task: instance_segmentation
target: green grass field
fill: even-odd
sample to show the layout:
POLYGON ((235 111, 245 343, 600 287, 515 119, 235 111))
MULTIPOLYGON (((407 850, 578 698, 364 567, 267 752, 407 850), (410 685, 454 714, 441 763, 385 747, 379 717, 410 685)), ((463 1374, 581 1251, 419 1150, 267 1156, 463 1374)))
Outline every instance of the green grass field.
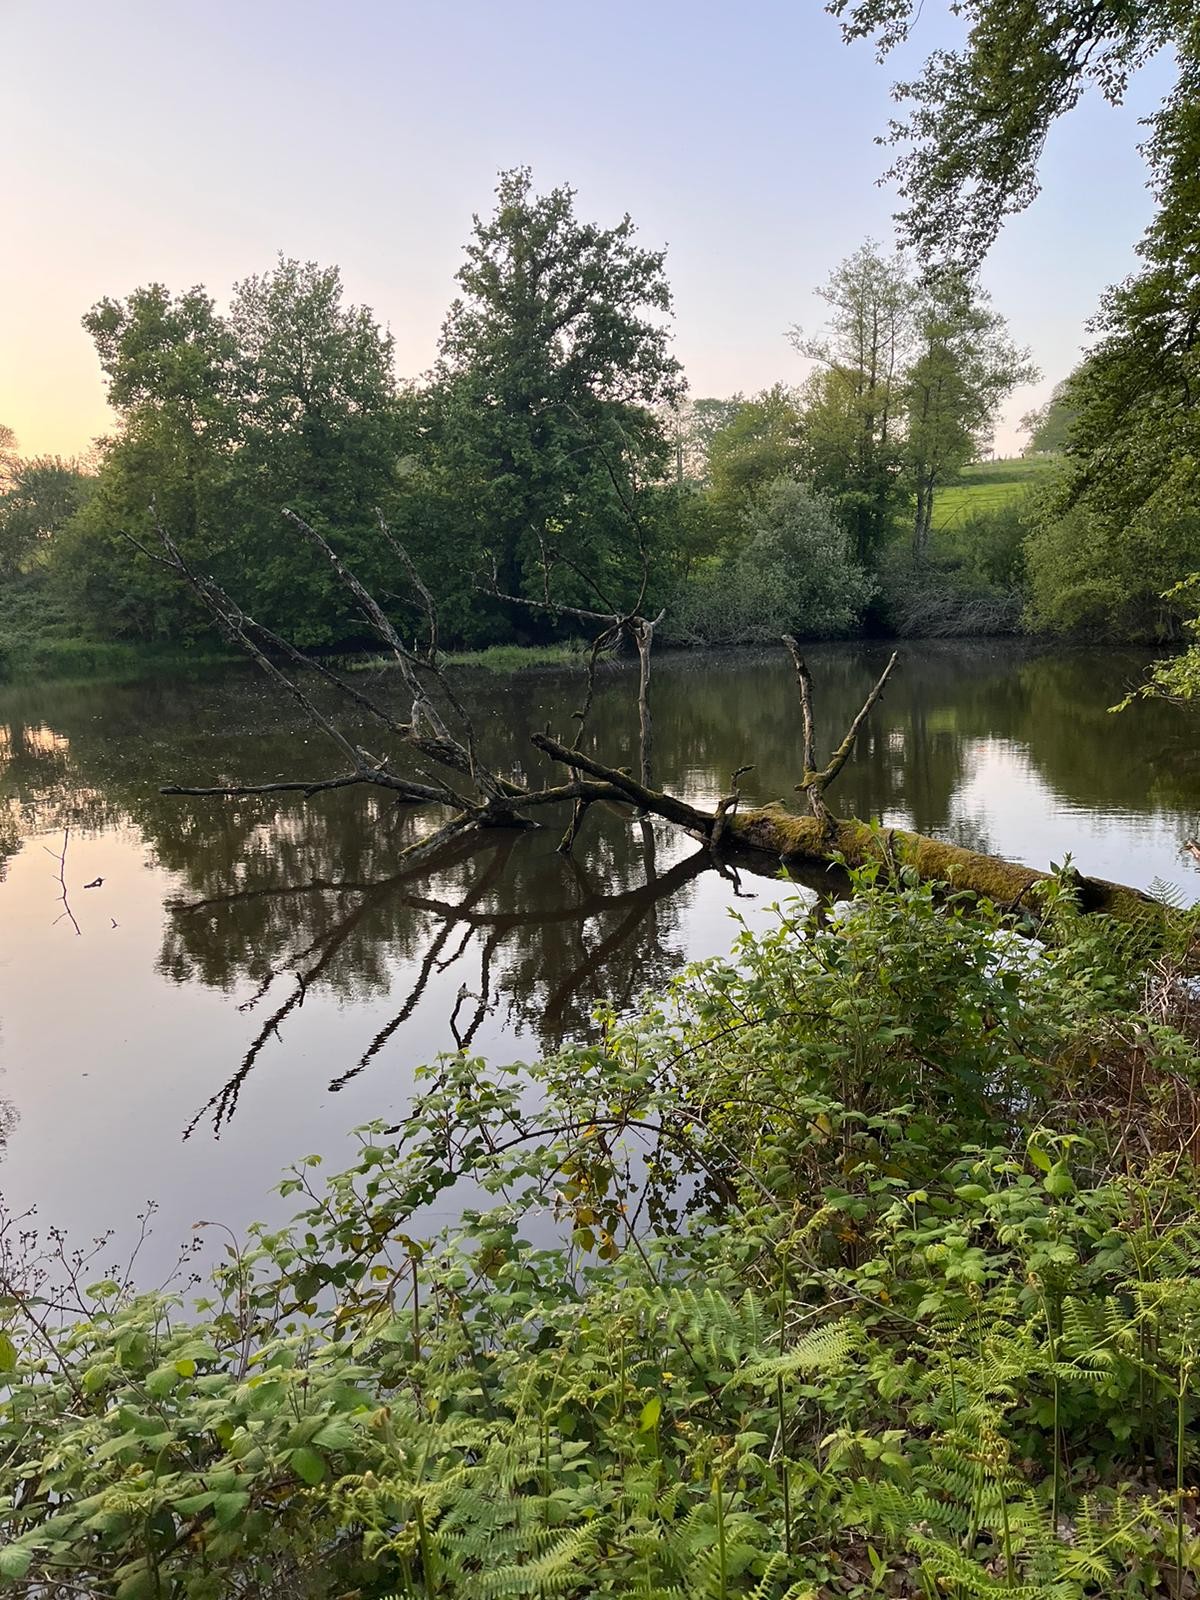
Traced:
POLYGON ((977 514, 993 511, 1037 486, 1054 468, 1057 462, 1053 456, 1006 459, 965 467, 958 483, 941 488, 936 492, 932 524, 935 531, 951 529, 977 514))
MULTIPOLYGON (((570 665, 580 662, 586 654, 586 647, 565 641, 543 645, 499 644, 480 649, 446 652, 441 658, 444 665, 472 668, 503 674, 529 669, 570 665)), ((337 663, 346 671, 370 671, 390 666, 393 660, 390 654, 373 652, 336 658, 337 663)))

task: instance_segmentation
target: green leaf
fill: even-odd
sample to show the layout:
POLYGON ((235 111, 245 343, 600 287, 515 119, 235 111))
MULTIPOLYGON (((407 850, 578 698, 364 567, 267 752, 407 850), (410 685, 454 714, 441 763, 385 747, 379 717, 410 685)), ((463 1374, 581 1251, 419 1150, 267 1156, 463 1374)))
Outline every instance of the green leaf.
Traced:
POLYGON ((311 1442, 326 1449, 336 1450, 352 1448, 359 1440, 358 1432, 351 1423, 343 1419, 336 1419, 324 1425, 313 1437, 311 1442))
POLYGON ((160 1590, 153 1571, 147 1567, 143 1567, 128 1575, 116 1588, 116 1600, 154 1600, 160 1590))
POLYGON ((24 1578, 32 1562, 33 1551, 16 1544, 9 1544, 0 1549, 0 1577, 16 1580, 24 1578))
POLYGON ((180 1377, 187 1379, 194 1377, 197 1370, 197 1365, 195 1361, 190 1359, 175 1360, 174 1369, 180 1377))
POLYGON ((311 1486, 319 1484, 325 1476, 325 1463, 322 1457, 314 1450, 306 1446, 302 1446, 292 1451, 290 1461, 293 1469, 303 1482, 311 1486))
POLYGON ((16 1347, 11 1338, 6 1332, 0 1331, 0 1373, 15 1371, 17 1364, 17 1352, 16 1347))
POLYGON ((215 1498, 213 1507, 216 1519, 220 1526, 228 1526, 237 1520, 250 1502, 250 1494, 243 1491, 238 1491, 220 1495, 215 1498))
POLYGON ((640 1432, 650 1432, 656 1428, 662 1411, 662 1398, 656 1395, 646 1402, 642 1409, 639 1426, 640 1432))
POLYGON ((1069 1194, 1074 1191, 1075 1185, 1065 1162, 1059 1161, 1051 1167, 1043 1181, 1044 1188, 1053 1196, 1059 1197, 1069 1194))
POLYGON ((216 1501, 217 1497, 215 1491, 210 1490, 181 1498, 172 1502, 172 1509, 179 1514, 190 1516, 207 1509, 216 1501))

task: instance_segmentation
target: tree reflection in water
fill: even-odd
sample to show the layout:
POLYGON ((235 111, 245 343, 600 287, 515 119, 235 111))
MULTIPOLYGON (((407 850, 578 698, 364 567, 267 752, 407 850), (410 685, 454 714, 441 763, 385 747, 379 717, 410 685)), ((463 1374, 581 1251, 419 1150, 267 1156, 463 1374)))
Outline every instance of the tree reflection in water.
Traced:
MULTIPOLYGON (((434 976, 459 968, 464 974, 447 1020, 448 1043, 469 1050, 485 1018, 505 1004, 509 1024, 530 1029, 546 1051, 587 1032, 599 997, 621 1009, 683 965, 685 955, 676 938, 689 887, 702 873, 718 872, 743 896, 742 875, 757 863, 717 863, 705 848, 695 848, 660 872, 655 828, 612 813, 598 824, 587 862, 552 851, 553 828, 537 848, 527 835, 506 831, 457 841, 404 870, 373 879, 319 878, 236 889, 198 899, 171 901, 165 961, 177 974, 198 960, 212 971, 207 952, 210 941, 228 953, 246 937, 239 923, 252 908, 257 922, 285 922, 291 935, 240 1009, 249 1015, 269 1007, 235 1072, 195 1115, 186 1134, 208 1121, 217 1133, 236 1112, 241 1088, 260 1057, 317 986, 361 993, 366 975, 358 946, 365 940, 376 955, 398 949, 409 957, 402 1000, 354 1061, 327 1085, 336 1093, 369 1066, 410 1020, 434 976), (618 837, 631 834, 638 846, 618 852, 618 837)), ((390 988, 394 970, 385 960, 374 976, 379 989, 390 988)))
MULTIPOLYGON (((415 1013, 442 1009, 419 1048, 495 1048, 506 1025, 548 1050, 587 1033, 598 1001, 624 1007, 663 981, 697 949, 696 924, 733 899, 710 860, 683 839, 595 806, 575 860, 556 854, 559 826, 516 839, 507 834, 460 844, 406 872, 394 868, 398 849, 434 820, 376 795, 327 794, 309 806, 284 800, 192 801, 157 792, 183 776, 267 780, 290 774, 307 729, 253 674, 237 671, 184 682, 10 686, 0 691, 0 870, 26 839, 137 837, 170 899, 156 969, 174 985, 219 990, 242 1004, 247 1036, 237 1068, 192 1122, 226 1126, 248 1075, 277 1036, 298 1054, 319 1031, 314 995, 373 1012, 369 1039, 351 1042, 320 1083, 346 1089, 422 1026, 415 1013)), ((839 809, 1044 863, 1071 848, 1085 870, 1103 870, 1095 831, 1080 844, 1080 821, 1106 829, 1112 851, 1139 850, 1139 867, 1114 861, 1106 874, 1148 884, 1156 875, 1191 882, 1173 839, 1195 832, 1200 766, 1190 722, 1169 707, 1147 705, 1117 721, 1106 710, 1144 670, 1139 652, 1043 650, 1006 645, 911 645, 840 784, 839 809)), ((664 657, 657 668, 656 757, 662 784, 698 804, 712 806, 738 765, 756 763, 743 785, 748 803, 790 795, 798 774, 799 732, 794 686, 783 652, 664 657)), ((538 758, 513 744, 514 730, 565 725, 578 699, 578 675, 526 673, 510 679, 470 678, 471 710, 492 763, 538 758)), ((844 728, 891 647, 867 643, 810 652, 819 709, 829 728, 844 728)), ((637 737, 628 676, 618 667, 600 681, 592 723, 597 749, 631 759, 637 737)), ((139 1004, 147 973, 118 971, 113 1010, 139 1004)), ((80 1049, 94 1022, 80 1018, 80 1049)))

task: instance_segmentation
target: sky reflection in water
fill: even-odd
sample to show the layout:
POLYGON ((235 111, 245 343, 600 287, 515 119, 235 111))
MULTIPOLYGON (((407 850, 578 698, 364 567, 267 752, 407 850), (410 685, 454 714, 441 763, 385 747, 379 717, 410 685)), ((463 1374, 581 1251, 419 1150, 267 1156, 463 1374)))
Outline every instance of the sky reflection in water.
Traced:
MULTIPOLYGON (((311 804, 166 798, 156 792, 167 781, 259 780, 334 769, 319 740, 254 675, 237 671, 192 683, 0 689, 0 1093, 12 1106, 0 1181, 7 1203, 83 1235, 126 1223, 152 1196, 161 1206, 146 1271, 157 1269, 201 1216, 236 1226, 279 1210, 268 1194, 287 1161, 314 1149, 337 1161, 347 1156, 346 1130, 370 1118, 403 1116, 415 1066, 446 1048, 526 1058, 586 1032, 597 1000, 626 1006, 686 961, 728 949, 734 910, 760 927, 787 886, 745 873, 722 877, 688 838, 594 807, 576 860, 556 853, 557 829, 458 847, 416 871, 396 871, 395 851, 430 819, 362 792, 330 794, 311 804), (56 856, 70 827, 66 880, 80 935, 61 916, 56 856)), ((1186 715, 1151 705, 1114 719, 1106 709, 1141 672, 1145 658, 1133 651, 1034 651, 1003 645, 905 646, 901 670, 836 793, 838 808, 1044 865, 1072 851, 1081 869, 1147 887, 1158 877, 1194 895, 1194 868, 1179 846, 1195 829, 1200 769, 1186 715)), ((658 780, 697 802, 713 803, 737 765, 756 763, 745 784, 755 799, 789 795, 798 773, 795 689, 782 656, 664 657, 655 677, 658 780)), ((564 724, 578 688, 568 675, 537 673, 505 681, 473 676, 469 686, 493 756, 534 768, 523 730, 564 724)), ((815 647, 810 652, 824 741, 838 736, 887 654, 881 645, 815 647)), ((605 676, 591 725, 597 749, 617 761, 631 758, 637 724, 624 672, 605 676)))

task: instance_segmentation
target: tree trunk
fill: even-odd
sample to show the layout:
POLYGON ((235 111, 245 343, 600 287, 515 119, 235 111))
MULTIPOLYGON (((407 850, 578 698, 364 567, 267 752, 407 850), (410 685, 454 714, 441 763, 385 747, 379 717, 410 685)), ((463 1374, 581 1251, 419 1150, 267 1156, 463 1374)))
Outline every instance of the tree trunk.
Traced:
MULTIPOLYGON (((723 836, 727 845, 768 852, 784 862, 828 863, 840 855, 850 868, 881 862, 911 867, 922 881, 938 881, 991 900, 1003 907, 1034 906, 1030 891, 1052 875, 1003 859, 903 830, 882 831, 855 819, 835 819, 826 827, 815 817, 795 813, 780 803, 741 813, 727 820, 723 836)), ((1164 911, 1160 902, 1134 888, 1076 873, 1073 881, 1082 911, 1104 913, 1124 921, 1144 921, 1164 911)))
MULTIPOLYGON (((533 734, 533 743, 549 757, 610 785, 646 814, 658 816, 704 841, 725 850, 742 849, 770 854, 786 864, 829 866, 841 857, 851 869, 877 863, 911 868, 922 881, 947 882, 952 888, 988 898, 1004 908, 1034 907, 1031 892, 1036 884, 1051 881, 1051 874, 925 836, 900 830, 882 830, 858 820, 799 814, 780 802, 736 813, 721 808, 714 814, 701 811, 676 797, 645 786, 620 769, 614 769, 543 734, 533 734)), ((1102 912, 1123 921, 1145 922, 1164 913, 1162 903, 1134 888, 1075 873, 1074 883, 1081 911, 1102 912)))
POLYGON ((647 619, 639 619, 632 627, 639 660, 638 710, 639 714, 639 764, 641 781, 648 789, 652 784, 652 765, 653 731, 650 701, 651 657, 654 628, 655 624, 647 619))
POLYGON ((913 553, 914 559, 919 561, 923 554, 923 541, 925 506, 925 494, 923 478, 918 469, 916 492, 916 499, 913 535, 913 553))

